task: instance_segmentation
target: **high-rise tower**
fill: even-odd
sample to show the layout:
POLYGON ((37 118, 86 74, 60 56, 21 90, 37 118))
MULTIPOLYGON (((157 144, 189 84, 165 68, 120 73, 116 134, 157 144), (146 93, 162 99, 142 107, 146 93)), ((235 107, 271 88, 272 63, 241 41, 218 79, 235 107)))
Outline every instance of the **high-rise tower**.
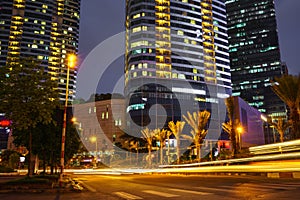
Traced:
POLYGON ((271 91, 271 81, 276 77, 280 77, 287 71, 281 62, 279 45, 275 12, 274 1, 270 0, 261 1, 259 0, 227 0, 226 2, 228 23, 229 47, 231 65, 232 83, 233 95, 239 96, 249 103, 252 106, 271 117, 286 116, 286 111, 285 104, 271 91))
MULTIPOLYGON (((60 92, 60 100, 64 100, 65 96, 67 73, 67 54, 72 53, 76 54, 78 50, 79 28, 80 0, 70 0, 66 1, 62 0, 0 0, 0 67, 5 66, 7 62, 17 62, 18 58, 23 57, 31 57, 38 60, 41 64, 51 76, 53 80, 58 81, 58 88, 60 92)), ((76 70, 71 68, 69 85, 70 93, 69 99, 71 102, 75 94, 76 74, 76 70)))
POLYGON ((227 35, 227 28, 225 4, 223 0, 149 0, 145 1, 135 0, 126 0, 126 44, 125 67, 125 95, 128 100, 127 110, 132 121, 128 124, 132 132, 134 125, 138 129, 148 126, 152 128, 161 128, 166 127, 168 121, 174 121, 181 120, 181 116, 188 111, 192 112, 206 109, 213 113, 210 125, 210 131, 220 135, 220 120, 220 112, 226 112, 219 109, 220 98, 226 98, 231 92, 231 83, 227 35))

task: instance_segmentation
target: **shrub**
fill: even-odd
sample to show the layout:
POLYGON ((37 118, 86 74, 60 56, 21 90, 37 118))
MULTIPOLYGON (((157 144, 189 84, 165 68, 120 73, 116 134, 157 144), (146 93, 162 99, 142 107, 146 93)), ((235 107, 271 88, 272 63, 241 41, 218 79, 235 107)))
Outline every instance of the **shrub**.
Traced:
POLYGON ((0 164, 0 173, 9 173, 14 172, 14 169, 8 167, 2 166, 0 164))

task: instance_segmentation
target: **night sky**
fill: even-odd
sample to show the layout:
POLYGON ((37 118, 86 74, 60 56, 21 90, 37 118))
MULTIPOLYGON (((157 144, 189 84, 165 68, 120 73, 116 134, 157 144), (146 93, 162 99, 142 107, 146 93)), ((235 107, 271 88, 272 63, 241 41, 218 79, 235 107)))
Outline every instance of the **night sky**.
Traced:
MULTIPOLYGON (((124 23, 125 19, 125 0, 81 0, 81 18, 80 29, 79 52, 80 61, 82 62, 91 51, 95 47, 103 41, 114 35, 124 31, 125 27, 124 23)), ((300 65, 297 59, 299 55, 300 37, 299 38, 300 28, 298 20, 300 17, 300 0, 275 0, 280 46, 282 61, 286 62, 289 70, 290 74, 300 74, 300 65)), ((110 81, 118 80, 119 76, 123 73, 123 58, 121 57, 111 64, 111 74, 110 81)), ((102 88, 99 92, 111 92, 112 88, 108 87, 102 88)))

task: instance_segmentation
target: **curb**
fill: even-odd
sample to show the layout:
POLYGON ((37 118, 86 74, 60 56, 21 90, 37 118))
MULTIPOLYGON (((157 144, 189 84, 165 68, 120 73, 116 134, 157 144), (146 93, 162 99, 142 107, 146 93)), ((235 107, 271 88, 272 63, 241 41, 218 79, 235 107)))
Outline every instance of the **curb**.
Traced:
POLYGON ((290 179, 300 179, 300 172, 165 172, 167 173, 161 172, 149 172, 143 174, 152 174, 163 175, 161 174, 170 175, 187 175, 185 176, 192 175, 209 175, 228 176, 259 176, 269 178, 273 178, 273 179, 277 178, 277 179, 281 178, 290 179))
POLYGON ((21 174, 17 172, 12 172, 10 173, 0 173, 0 177, 3 176, 18 176, 21 174))
POLYGON ((267 173, 267 177, 270 178, 287 178, 300 179, 300 172, 279 172, 277 173, 267 173))

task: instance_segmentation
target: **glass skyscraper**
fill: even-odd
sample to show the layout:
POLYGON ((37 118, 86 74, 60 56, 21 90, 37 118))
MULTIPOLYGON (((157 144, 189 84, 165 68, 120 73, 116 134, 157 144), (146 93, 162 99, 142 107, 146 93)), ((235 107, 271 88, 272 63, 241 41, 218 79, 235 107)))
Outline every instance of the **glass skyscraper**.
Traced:
POLYGON ((228 49, 226 11, 224 0, 126 0, 126 43, 125 66, 125 94, 127 101, 127 112, 129 116, 128 125, 131 131, 139 132, 143 128, 147 126, 151 128, 165 128, 169 120, 182 120, 181 116, 186 115, 187 111, 193 112, 206 109, 212 113, 209 130, 214 136, 221 133, 220 125, 224 120, 219 117, 226 112, 219 107, 224 98, 231 94, 231 80, 228 49))
MULTIPOLYGON (((38 60, 41 64, 51 76, 53 80, 58 81, 58 88, 60 92, 60 100, 64 100, 65 96, 67 73, 67 55, 70 53, 77 53, 78 49, 79 29, 80 0, 0 0, 0 67, 5 66, 8 62, 12 63, 17 61, 19 57, 31 57, 38 60)), ((76 69, 70 69, 70 75, 69 88, 70 93, 69 100, 72 101, 75 95, 76 73, 76 69)))
POLYGON ((226 2, 228 26, 229 46, 232 80, 232 85, 233 95, 239 96, 261 112, 266 114, 273 118, 286 116, 286 111, 285 104, 271 91, 271 82, 275 77, 279 77, 286 73, 286 68, 281 62, 276 19, 275 13, 274 0, 227 0, 226 2))

